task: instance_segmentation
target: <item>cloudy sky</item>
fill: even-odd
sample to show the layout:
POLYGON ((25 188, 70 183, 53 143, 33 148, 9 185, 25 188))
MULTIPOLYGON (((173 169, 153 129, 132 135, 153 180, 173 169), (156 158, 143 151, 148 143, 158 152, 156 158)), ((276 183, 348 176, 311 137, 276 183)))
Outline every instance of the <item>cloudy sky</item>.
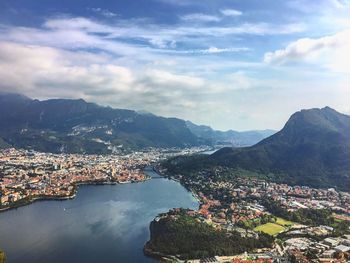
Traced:
POLYGON ((350 113, 350 0, 147 0, 108 0, 104 1, 90 0, 0 0, 0 91, 18 92, 34 98, 81 98, 93 102, 114 107, 149 111, 158 115, 178 117, 201 124, 206 124, 218 129, 235 129, 240 130, 274 128, 279 130, 292 113, 303 108, 331 106, 344 113, 350 113))

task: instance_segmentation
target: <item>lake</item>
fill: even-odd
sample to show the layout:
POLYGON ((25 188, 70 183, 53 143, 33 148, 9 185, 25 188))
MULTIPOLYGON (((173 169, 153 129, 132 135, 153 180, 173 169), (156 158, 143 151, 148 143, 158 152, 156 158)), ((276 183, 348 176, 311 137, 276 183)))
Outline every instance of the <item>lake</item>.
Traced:
MULTIPOLYGON (((144 243, 149 239, 149 224, 158 213, 165 212, 174 207, 180 207, 198 209, 198 203, 191 194, 178 183, 164 178, 156 178, 140 183, 112 185, 98 185, 80 186, 76 198, 72 200, 60 201, 40 201, 21 208, 0 213, 0 249, 4 250, 10 263, 25 263, 85 262, 156 262, 152 259, 144 256, 142 251, 144 243)), ((146 173, 153 177, 159 177, 152 169, 146 169, 146 173)))
POLYGON ((217 149, 205 151, 204 152, 200 152, 200 154, 203 154, 210 155, 221 149, 222 148, 217 148, 217 149))

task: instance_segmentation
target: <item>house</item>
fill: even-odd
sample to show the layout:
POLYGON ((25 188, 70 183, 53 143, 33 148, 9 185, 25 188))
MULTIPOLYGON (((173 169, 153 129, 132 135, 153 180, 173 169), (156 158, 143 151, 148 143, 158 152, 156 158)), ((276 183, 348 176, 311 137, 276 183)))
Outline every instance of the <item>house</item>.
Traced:
POLYGON ((324 239, 323 243, 332 247, 338 246, 340 242, 338 239, 332 238, 328 238, 324 239))
POLYGON ((339 245, 334 248, 334 249, 339 252, 346 253, 344 252, 348 252, 350 251, 350 247, 348 246, 343 245, 339 245))

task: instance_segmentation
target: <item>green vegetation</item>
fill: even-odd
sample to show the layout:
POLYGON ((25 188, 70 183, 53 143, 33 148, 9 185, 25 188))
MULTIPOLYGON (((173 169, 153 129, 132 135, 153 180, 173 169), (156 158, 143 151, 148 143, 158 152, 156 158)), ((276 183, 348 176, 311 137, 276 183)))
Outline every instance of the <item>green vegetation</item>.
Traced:
POLYGON ((276 224, 278 224, 282 226, 291 226, 295 224, 292 222, 279 217, 277 217, 276 224))
POLYGON ((160 117, 150 114, 141 114, 131 110, 113 109, 109 107, 103 107, 92 103, 88 103, 83 100, 76 100, 58 99, 42 101, 35 100, 16 94, 0 94, 0 138, 0 147, 5 147, 8 143, 13 147, 23 148, 46 152, 61 152, 97 154, 104 154, 112 152, 107 142, 116 147, 122 145, 124 150, 131 150, 149 147, 175 147, 196 146, 208 143, 205 140, 197 137, 189 130, 184 120, 160 117))
POLYGON ((343 220, 345 221, 334 220, 334 224, 333 222, 332 226, 334 229, 334 235, 339 236, 343 235, 344 234, 349 234, 350 232, 350 222, 343 220))
POLYGON ((239 148, 224 148, 209 156, 195 156, 184 158, 176 158, 168 162, 165 166, 170 173, 196 176, 204 170, 212 171, 218 168, 230 169, 231 173, 231 180, 241 172, 268 178, 276 182, 294 185, 306 185, 314 187, 336 187, 347 192, 350 187, 350 162, 347 162, 350 158, 350 116, 341 114, 330 108, 318 109, 304 110, 294 114, 281 131, 251 147, 239 148))
POLYGON ((331 225, 334 223, 334 219, 332 215, 331 211, 324 209, 301 209, 291 212, 289 212, 281 206, 279 202, 276 202, 270 199, 265 199, 262 203, 266 208, 269 212, 277 216, 284 218, 291 221, 296 222, 307 225, 331 225))
POLYGON ((294 224, 293 222, 289 221, 279 217, 270 216, 271 218, 269 222, 267 223, 260 222, 262 223, 262 224, 255 227, 254 230, 258 232, 263 232, 270 235, 274 236, 284 231, 294 224))
POLYGON ((218 230, 209 225, 189 216, 184 211, 179 214, 172 217, 163 218, 158 221, 153 221, 150 228, 151 232, 151 239, 146 245, 145 250, 149 249, 153 251, 162 253, 168 255, 177 255, 183 259, 190 259, 214 256, 215 255, 232 255, 244 252, 245 251, 251 251, 256 248, 271 247, 273 240, 273 238, 265 234, 260 234, 258 239, 251 237, 247 238, 243 237, 237 232, 228 233, 222 230, 218 230))
POLYGON ((243 221, 238 222, 237 225, 243 228, 250 229, 252 230, 257 227, 264 224, 269 223, 275 223, 277 218, 272 215, 266 214, 261 217, 248 220, 241 222, 243 221))
POLYGON ((339 223, 345 221, 338 218, 334 218, 335 223, 339 223))
POLYGON ((269 235, 274 236, 284 231, 285 229, 284 227, 278 224, 274 223, 267 223, 256 227, 254 230, 256 231, 265 233, 269 235))

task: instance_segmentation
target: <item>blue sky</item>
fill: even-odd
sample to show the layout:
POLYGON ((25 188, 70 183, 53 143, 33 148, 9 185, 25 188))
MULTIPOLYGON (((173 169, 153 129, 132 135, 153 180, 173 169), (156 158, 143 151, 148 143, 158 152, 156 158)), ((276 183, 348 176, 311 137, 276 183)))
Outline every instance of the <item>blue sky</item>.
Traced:
POLYGON ((240 130, 274 128, 280 129, 292 113, 304 108, 331 106, 344 113, 350 113, 350 0, 344 0, 229 0, 208 1, 186 0, 127 0, 110 1, 75 0, 53 1, 1 0, 0 8, 0 90, 22 93, 34 98, 79 98, 114 107, 149 111, 159 115, 180 117, 201 124, 206 124, 218 129, 235 129, 240 130))

